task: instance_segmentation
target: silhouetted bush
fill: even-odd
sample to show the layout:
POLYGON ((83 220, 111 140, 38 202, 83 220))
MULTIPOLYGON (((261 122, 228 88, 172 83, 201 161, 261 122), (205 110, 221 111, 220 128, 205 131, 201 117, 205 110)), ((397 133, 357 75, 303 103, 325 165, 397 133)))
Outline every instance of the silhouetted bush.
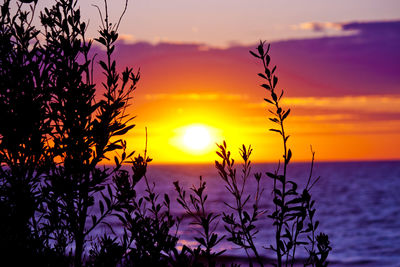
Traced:
POLYGON ((217 257, 225 252, 225 249, 218 252, 213 251, 214 247, 220 243, 225 236, 219 237, 215 230, 218 224, 218 220, 219 214, 215 214, 207 211, 206 204, 208 196, 205 192, 206 186, 206 182, 203 181, 201 175, 200 177, 198 187, 194 186, 190 189, 192 193, 187 196, 185 190, 180 186, 178 181, 174 182, 175 189, 178 193, 177 201, 182 206, 185 211, 192 219, 191 225, 199 226, 201 230, 197 230, 199 236, 193 238, 198 242, 198 246, 195 250, 187 249, 195 259, 201 260, 202 257, 207 266, 215 266, 217 257))
POLYGON ((48 67, 45 51, 37 40, 39 31, 30 25, 33 18, 32 12, 22 11, 20 4, 15 14, 10 13, 10 1, 5 1, 1 7, 0 28, 0 141, 0 215, 0 257, 5 265, 19 265, 25 262, 38 263, 47 252, 46 240, 41 234, 40 220, 35 215, 42 205, 42 197, 40 191, 40 178, 48 171, 51 160, 48 154, 47 136, 51 133, 50 120, 47 110, 47 104, 50 99, 48 67))
POLYGON ((230 213, 223 213, 223 220, 225 223, 225 228, 231 236, 227 240, 244 249, 248 258, 250 264, 252 264, 252 257, 254 256, 259 265, 263 266, 263 261, 254 243, 254 239, 258 231, 255 225, 256 222, 264 212, 259 210, 259 202, 263 191, 260 187, 261 174, 259 173, 254 174, 255 181, 257 184, 256 192, 251 192, 254 194, 252 199, 250 194, 245 195, 246 184, 251 174, 251 165, 250 156, 252 152, 251 146, 247 148, 243 145, 240 150, 240 154, 244 162, 240 178, 238 180, 236 168, 234 166, 234 160, 230 157, 230 153, 227 149, 226 142, 221 145, 218 145, 219 151, 217 151, 217 155, 222 159, 222 162, 215 161, 216 167, 220 176, 226 184, 226 188, 233 197, 233 205, 226 203, 224 204, 234 212, 230 213), (255 255, 250 255, 249 251, 250 251, 255 255), (250 206, 251 210, 246 209, 250 206))
MULTIPOLYGON (((314 206, 315 202, 311 197, 311 190, 320 177, 313 178, 314 154, 313 150, 309 176, 305 187, 300 191, 297 181, 287 176, 287 169, 292 157, 292 152, 288 145, 289 136, 285 131, 285 121, 290 113, 290 109, 285 110, 280 103, 284 93, 282 89, 278 93, 278 78, 275 74, 276 66, 270 67, 269 44, 266 48, 264 42, 260 42, 256 52, 250 51, 252 55, 261 61, 264 72, 257 74, 266 82, 261 85, 269 95, 265 100, 271 108, 267 109, 272 116, 268 119, 276 124, 277 128, 271 128, 270 131, 277 133, 281 136, 283 148, 283 159, 282 168, 280 161, 274 173, 266 172, 266 177, 273 179, 273 186, 272 191, 274 210, 266 214, 272 221, 272 225, 275 229, 275 244, 264 245, 275 253, 277 262, 273 264, 278 267, 285 266, 293 266, 296 259, 296 250, 298 246, 303 246, 309 255, 304 264, 314 266, 327 266, 327 259, 330 249, 328 236, 322 233, 316 236, 316 231, 319 223, 314 217, 316 210, 314 206)), ((246 182, 250 175, 250 161, 251 147, 247 148, 243 145, 240 154, 244 162, 242 172, 241 181, 237 180, 234 160, 230 158, 230 153, 227 149, 226 142, 219 146, 218 156, 223 160, 215 163, 220 176, 227 185, 227 189, 234 199, 235 205, 225 204, 235 212, 224 216, 225 227, 231 236, 228 240, 244 249, 248 256, 248 250, 252 251, 259 265, 264 266, 263 262, 253 240, 258 231, 254 224, 265 211, 259 211, 259 202, 263 191, 260 187, 261 173, 255 173, 254 177, 257 183, 257 188, 253 204, 250 212, 246 206, 251 196, 243 196, 246 182)))
MULTIPOLYGON (((85 38, 87 24, 81 21, 80 11, 77 7, 77 1, 67 0, 56 0, 54 5, 44 10, 40 17, 44 30, 40 32, 31 24, 36 4, 31 5, 31 11, 26 11, 20 2, 15 15, 11 15, 9 1, 5 1, 1 8, 1 111, 3 115, 1 123, 1 210, 7 220, 2 220, 2 251, 10 262, 20 259, 28 262, 39 255, 44 254, 43 262, 49 263, 49 253, 53 254, 59 266, 63 263, 81 267, 86 244, 91 233, 106 217, 111 215, 119 203, 106 183, 130 156, 125 154, 126 142, 119 138, 134 127, 125 111, 140 76, 128 68, 120 74, 116 70, 116 62, 111 58, 118 36, 117 32, 119 24, 110 23, 106 11, 97 41, 106 48, 106 61, 98 61, 107 79, 102 85, 103 97, 97 96, 92 74, 94 57, 90 57, 92 41, 85 38), (99 163, 115 150, 123 150, 121 157, 115 157, 115 166, 111 168, 98 167, 99 163), (100 216, 88 211, 96 204, 101 211, 100 216), (94 198, 100 191, 104 200, 95 204, 94 198), (44 34, 44 41, 38 42, 39 33, 44 34)), ((103 246, 110 246, 110 238, 104 238, 100 240, 103 246)), ((94 255, 105 253, 101 251, 94 255)))
POLYGON ((231 211, 218 214, 207 211, 206 183, 200 178, 199 187, 193 186, 189 194, 175 181, 175 188, 178 194, 178 202, 200 231, 192 238, 198 242, 198 247, 177 249, 180 218, 176 218, 171 214, 170 197, 165 193, 162 199, 155 191, 155 184, 149 184, 146 174, 148 163, 152 161, 147 155, 147 135, 144 157, 127 151, 127 143, 121 138, 134 127, 131 116, 125 112, 141 75, 128 68, 119 73, 112 57, 118 37, 118 27, 127 7, 116 23, 110 23, 105 0, 105 13, 98 8, 102 22, 96 42, 104 47, 105 59, 97 61, 91 51, 93 41, 86 38, 87 23, 83 22, 76 0, 57 0, 39 15, 43 28, 39 30, 31 23, 35 15, 36 0, 28 8, 19 2, 14 13, 10 10, 10 0, 5 0, 1 6, 0 33, 0 209, 2 216, 0 223, 0 257, 5 266, 215 266, 225 250, 215 251, 217 246, 225 237, 217 234, 216 229, 221 217, 228 235, 227 240, 244 249, 250 264, 265 265, 265 260, 253 241, 258 232, 256 222, 265 215, 272 219, 276 235, 275 244, 268 247, 276 253, 278 266, 294 266, 297 246, 305 247, 309 255, 305 265, 326 266, 330 249, 328 235, 316 232, 319 222, 314 218, 315 210, 310 190, 317 181, 313 176, 314 151, 307 185, 300 191, 295 181, 286 176, 292 153, 287 144, 288 138, 283 124, 291 111, 281 108, 280 102, 283 92, 278 96, 276 87, 278 79, 275 75, 276 66, 270 69, 269 45, 266 51, 262 42, 251 54, 262 61, 264 72, 259 74, 266 82, 263 86, 270 95, 264 100, 271 105, 271 119, 279 128, 270 129, 282 137, 284 154, 282 168, 278 167, 275 172, 266 174, 273 182, 272 194, 275 209, 269 213, 259 208, 263 193, 261 172, 253 175, 258 187, 252 199, 245 189, 252 176, 250 156, 253 148, 243 146, 240 151, 244 164, 239 178, 225 142, 218 146, 217 154, 223 161, 215 163, 219 173, 233 200, 233 205, 225 203, 231 211), (98 86, 93 79, 93 69, 97 62, 105 76, 105 81, 98 86), (122 226, 123 233, 116 233, 110 223, 111 218, 118 219, 122 226), (93 234, 99 226, 106 226, 108 230, 101 237, 93 234), (136 184, 141 181, 146 183, 145 192, 136 193, 136 184), (107 167, 101 165, 111 157, 115 163, 107 167), (125 170, 124 164, 131 165, 131 171, 125 170), (45 37, 39 42, 39 34, 45 37))

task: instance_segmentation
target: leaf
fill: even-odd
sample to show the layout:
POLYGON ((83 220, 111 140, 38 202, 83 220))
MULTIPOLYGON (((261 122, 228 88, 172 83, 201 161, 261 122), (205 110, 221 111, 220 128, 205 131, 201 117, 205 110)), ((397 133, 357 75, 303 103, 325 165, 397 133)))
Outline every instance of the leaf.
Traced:
POLYGON ((288 151, 288 155, 286 157, 286 164, 288 164, 292 156, 292 153, 290 148, 288 151))
POLYGON ((245 222, 250 221, 250 217, 248 213, 245 211, 243 213, 245 221, 245 222))
POLYGON ((256 228, 255 225, 251 225, 253 224, 250 225, 245 229, 249 232, 256 228))
POLYGON ((281 200, 277 198, 274 198, 273 201, 273 203, 277 205, 278 206, 283 207, 283 204, 281 200))
POLYGON ((314 227, 314 231, 318 228, 319 224, 319 221, 316 221, 314 227))
POLYGON ((209 242, 211 245, 212 246, 214 246, 216 244, 217 238, 218 236, 216 234, 212 234, 212 235, 209 242))
POLYGON ((112 208, 111 207, 111 203, 110 199, 104 196, 104 200, 106 203, 108 209, 112 208))
POLYGON ((270 70, 267 68, 265 68, 265 74, 266 74, 269 79, 271 75, 271 74, 270 70))
POLYGON ((112 143, 107 146, 105 151, 112 151, 117 149, 121 149, 124 148, 120 145, 115 143, 112 143))
POLYGON ((194 237, 195 240, 205 247, 206 247, 206 243, 204 239, 205 238, 194 237))
POLYGON ((269 55, 267 55, 266 58, 266 64, 268 67, 271 59, 269 55))
POLYGON ((280 190, 276 188, 275 187, 274 192, 275 194, 279 196, 282 196, 282 194, 280 190))
POLYGON ((279 101, 281 99, 284 93, 284 90, 282 90, 280 96, 279 97, 279 101))
POLYGON ((282 121, 289 115, 291 110, 289 108, 284 114, 282 117, 282 121))
POLYGON ((283 133, 279 130, 277 129, 269 129, 270 131, 277 132, 281 134, 283 133))
POLYGON ((273 88, 275 88, 277 84, 278 80, 279 79, 275 76, 273 76, 273 88))
POLYGON ((302 230, 303 228, 303 222, 301 221, 299 221, 296 227, 298 232, 302 230))
POLYGON ((282 236, 285 237, 289 239, 291 242, 292 240, 292 236, 290 232, 286 227, 285 230, 285 235, 282 236))
POLYGON ((249 51, 251 55, 252 55, 257 58, 261 58, 261 57, 254 53, 255 52, 249 51))
POLYGON ((264 98, 265 101, 271 104, 273 104, 273 102, 271 100, 264 98))
POLYGON ((301 198, 295 198, 293 199, 292 199, 287 202, 286 201, 286 205, 296 204, 298 203, 302 203, 303 201, 303 199, 301 198))
POLYGON ((100 211, 101 214, 104 214, 104 205, 102 201, 99 201, 100 211))
POLYGON ((272 98, 276 103, 277 99, 277 94, 276 96, 275 92, 272 91, 271 94, 272 98))
POLYGON ((258 45, 257 49, 260 55, 263 56, 264 54, 264 48, 262 43, 259 45, 258 45))
POLYGON ((267 80, 267 78, 264 74, 260 73, 258 73, 258 77, 259 76, 267 80))
POLYGON ((120 130, 113 133, 113 136, 123 135, 127 133, 130 130, 135 127, 135 125, 132 125, 128 126, 120 130))
POLYGON ((164 198, 165 202, 169 205, 170 201, 168 194, 164 194, 164 198))
POLYGON ((102 68, 106 71, 108 70, 108 68, 105 62, 101 60, 100 59, 99 63, 102 68))
POLYGON ((265 88, 265 89, 269 90, 272 88, 270 86, 266 84, 262 84, 261 87, 265 88))

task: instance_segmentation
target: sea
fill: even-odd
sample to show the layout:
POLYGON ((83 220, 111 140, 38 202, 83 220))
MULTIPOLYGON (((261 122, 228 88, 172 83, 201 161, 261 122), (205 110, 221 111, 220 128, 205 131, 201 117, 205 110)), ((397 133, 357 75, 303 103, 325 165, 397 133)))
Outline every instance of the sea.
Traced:
MULTIPOLYGON (((316 203, 316 218, 320 223, 317 232, 325 232, 329 237, 332 250, 328 258, 331 266, 339 267, 350 266, 400 266, 400 161, 386 162, 315 162, 313 173, 314 177, 321 177, 312 189, 311 194, 316 203)), ((214 165, 194 164, 192 165, 148 165, 147 179, 155 186, 155 191, 161 194, 168 193, 172 203, 172 213, 184 219, 178 230, 179 246, 185 245, 193 247, 198 245, 194 238, 197 230, 195 225, 190 224, 191 218, 187 216, 176 200, 177 195, 172 182, 177 181, 190 193, 190 189, 193 185, 198 186, 200 175, 206 183, 205 193, 208 197, 206 203, 206 210, 215 214, 228 213, 232 211, 224 203, 230 203, 232 199, 214 165)), ((255 242, 260 254, 267 258, 273 258, 274 254, 267 248, 274 243, 274 230, 271 219, 266 216, 261 216, 257 224, 259 231, 256 237, 255 242)), ((259 172, 263 174, 261 183, 264 190, 260 205, 261 209, 266 210, 267 214, 273 209, 272 198, 272 180, 265 175, 266 172, 273 172, 278 164, 253 164, 251 173, 259 172)), ((288 167, 288 177, 298 183, 300 188, 306 184, 310 171, 310 163, 291 163, 288 167)), ((224 238, 215 251, 226 249, 224 255, 239 258, 246 258, 246 253, 224 238)), ((251 201, 256 189, 256 183, 254 178, 250 177, 247 182, 245 194, 249 194, 251 201)), ((228 235, 224 228, 224 222, 220 220, 215 230, 219 236, 228 235)), ((143 194, 145 190, 145 184, 142 180, 136 187, 139 195, 143 194)), ((305 249, 298 249, 298 258, 306 257, 305 249)), ((240 177, 241 165, 237 163, 237 173, 240 177)))

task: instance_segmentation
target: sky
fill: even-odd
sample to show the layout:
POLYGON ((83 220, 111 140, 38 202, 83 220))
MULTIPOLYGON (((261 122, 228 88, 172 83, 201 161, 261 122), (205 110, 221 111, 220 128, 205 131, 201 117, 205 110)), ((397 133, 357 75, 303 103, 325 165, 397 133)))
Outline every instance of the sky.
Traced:
MULTIPOLYGON (((400 2, 396 0, 338 0, 332 1, 310 0, 282 0, 278 1, 264 0, 201 0, 130 0, 127 11, 120 28, 120 32, 128 41, 146 41, 154 44, 160 42, 183 43, 197 43, 225 47, 235 44, 250 45, 261 39, 271 41, 320 36, 321 35, 334 35, 338 33, 333 29, 322 32, 313 32, 307 30, 306 24, 310 22, 333 23, 395 20, 399 18, 400 2)), ((103 0, 86 0, 78 2, 83 14, 90 19, 89 33, 95 36, 99 23, 98 10, 91 5, 103 6, 103 0)), ((110 18, 118 18, 124 7, 125 0, 111 0, 109 6, 110 18)), ((39 0, 40 6, 48 6, 51 0, 39 0)))
MULTIPOLYGON (((148 150, 155 163, 215 162, 215 144, 225 140, 236 159, 238 148, 243 144, 250 145, 254 148, 252 157, 254 162, 275 162, 282 157, 282 144, 278 136, 267 130, 273 126, 268 120, 268 108, 263 99, 268 94, 262 87, 257 73, 262 71, 261 66, 247 51, 254 50, 260 39, 271 43, 272 64, 277 65, 278 87, 285 90, 283 104, 292 111, 287 122, 287 130, 291 136, 289 143, 295 161, 309 161, 311 157, 310 146, 316 151, 316 160, 323 161, 390 160, 400 159, 400 27, 400 1, 394 0, 338 0, 334 1, 304 0, 295 1, 239 0, 142 0, 130 2, 119 29, 120 39, 114 56, 120 69, 130 66, 141 71, 141 78, 129 110, 135 117, 136 127, 126 136, 130 149, 143 152, 145 141, 145 126, 148 132, 148 150), (195 146, 196 142, 204 143, 200 148, 195 146), (207 132, 196 136, 193 132, 207 132)), ((92 4, 102 7, 103 1, 79 1, 84 17, 89 19, 89 36, 95 36, 99 23, 97 10, 92 4)), ((110 18, 117 21, 126 1, 113 0, 109 7, 110 18)), ((50 0, 39 0, 39 8, 50 5, 50 0)), ((103 79, 98 72, 97 81, 103 79)), ((101 50, 95 46, 96 51, 101 55, 101 50)))

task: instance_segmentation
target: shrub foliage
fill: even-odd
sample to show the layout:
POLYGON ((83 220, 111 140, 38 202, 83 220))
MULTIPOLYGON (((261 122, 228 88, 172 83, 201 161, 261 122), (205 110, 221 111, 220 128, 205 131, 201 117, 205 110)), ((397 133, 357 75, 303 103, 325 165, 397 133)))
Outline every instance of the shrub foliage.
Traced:
POLYGON ((177 201, 191 219, 199 234, 193 238, 199 246, 178 248, 178 231, 181 218, 176 218, 171 211, 171 200, 167 193, 162 197, 155 192, 155 184, 150 184, 146 176, 147 165, 151 160, 147 155, 147 147, 143 156, 128 151, 123 136, 133 128, 132 118, 126 111, 141 75, 128 67, 119 73, 113 54, 118 36, 118 28, 127 6, 116 24, 110 21, 105 0, 104 11, 97 6, 102 21, 98 37, 94 41, 104 48, 104 56, 98 61, 91 49, 94 42, 86 37, 87 23, 83 21, 76 0, 55 0, 54 4, 40 13, 41 30, 31 24, 35 16, 36 0, 30 4, 18 3, 13 11, 8 0, 1 5, 0 29, 0 164, 0 256, 6 266, 216 266, 225 250, 217 247, 224 238, 246 252, 250 266, 257 265, 264 266, 267 262, 255 241, 260 218, 270 217, 275 234, 275 244, 264 244, 277 255, 275 266, 294 266, 297 247, 304 247, 309 256, 303 264, 314 266, 326 266, 330 247, 327 235, 317 232, 319 223, 315 218, 315 202, 311 196, 311 189, 318 179, 313 177, 314 151, 312 155, 310 173, 305 187, 300 189, 295 180, 287 178, 287 169, 292 157, 288 142, 289 137, 285 131, 285 122, 291 112, 281 106, 282 90, 278 94, 276 68, 270 66, 269 45, 260 44, 252 55, 261 61, 263 72, 258 74, 264 81, 262 85, 268 95, 265 100, 269 106, 270 119, 277 127, 270 129, 282 137, 283 159, 274 172, 252 174, 250 156, 253 148, 244 146, 239 150, 244 163, 239 175, 225 143, 218 145, 216 168, 233 202, 226 203, 227 210, 220 215, 207 210, 206 182, 200 177, 199 187, 193 186, 189 193, 175 181, 177 201), (263 178, 273 179, 272 190, 274 209, 270 211, 260 210, 264 191, 263 178), (93 81, 94 66, 99 66, 104 75, 104 82, 93 81), (248 184, 256 182, 257 188, 252 197, 246 191, 248 184), (136 186, 141 180, 147 184, 145 192, 136 192, 136 186), (119 221, 122 231, 117 233, 111 223, 113 218, 119 221), (105 226, 107 230, 102 236, 96 236, 93 230, 105 226), (216 230, 219 222, 224 224, 226 236, 216 230), (102 161, 112 159, 115 163, 105 168, 102 161), (129 172, 124 164, 132 167, 129 172))

